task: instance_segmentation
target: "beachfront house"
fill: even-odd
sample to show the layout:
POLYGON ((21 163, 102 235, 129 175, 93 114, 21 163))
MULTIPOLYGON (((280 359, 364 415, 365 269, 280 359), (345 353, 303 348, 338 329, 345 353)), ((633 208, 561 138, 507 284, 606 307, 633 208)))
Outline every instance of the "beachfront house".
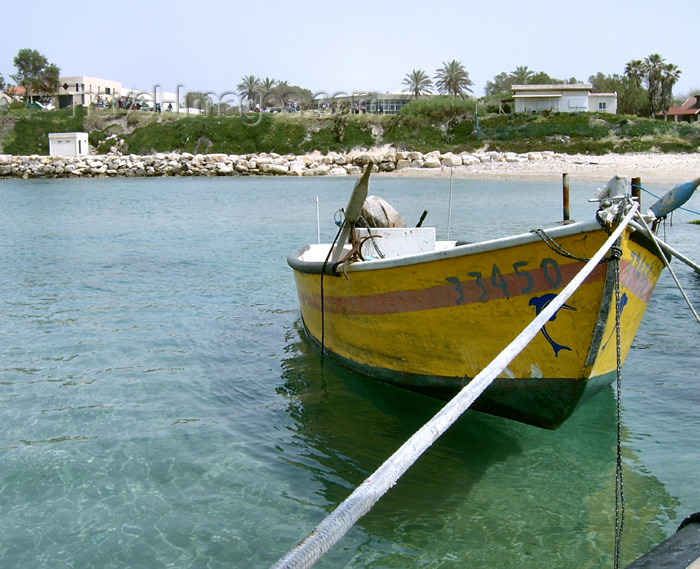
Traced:
POLYGON ((122 89, 121 82, 116 81, 85 76, 68 76, 59 78, 60 87, 56 96, 58 108, 64 108, 79 105, 87 106, 92 105, 98 105, 111 106, 112 100, 120 98, 122 89))
POLYGON ((669 108, 665 115, 666 120, 672 120, 675 122, 697 122, 700 115, 700 95, 697 94, 690 97, 679 107, 673 107, 669 108))
POLYGON ((579 83, 578 84, 532 85, 512 85, 516 113, 578 112, 592 112, 617 113, 617 93, 594 93, 592 84, 579 83))
POLYGON ((413 99, 412 94, 401 92, 388 93, 368 92, 366 93, 357 93, 349 94, 341 93, 330 96, 324 94, 320 94, 315 98, 314 103, 315 108, 322 110, 325 108, 337 108, 341 106, 346 106, 352 111, 358 113, 383 114, 398 114, 404 106, 408 105, 413 99))

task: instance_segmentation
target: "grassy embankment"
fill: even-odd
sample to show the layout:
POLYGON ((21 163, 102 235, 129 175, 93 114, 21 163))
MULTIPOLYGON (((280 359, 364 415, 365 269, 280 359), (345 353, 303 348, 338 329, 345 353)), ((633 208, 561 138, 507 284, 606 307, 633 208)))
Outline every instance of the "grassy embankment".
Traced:
POLYGON ((322 114, 311 111, 280 115, 258 114, 241 115, 233 114, 178 118, 175 114, 134 111, 73 109, 48 111, 8 111, 0 113, 0 152, 17 155, 48 154, 48 132, 88 131, 90 143, 102 154, 122 140, 120 151, 135 154, 176 151, 196 153, 217 153, 238 154, 272 152, 280 154, 303 154, 316 149, 324 153, 391 143, 399 149, 427 152, 433 150, 460 152, 486 148, 490 150, 521 152, 549 150, 569 154, 595 154, 641 152, 697 152, 700 145, 700 124, 675 123, 629 116, 600 114, 502 115, 486 115, 480 105, 477 118, 474 102, 439 97, 428 101, 417 101, 404 108, 399 115, 371 115, 346 113, 322 114))

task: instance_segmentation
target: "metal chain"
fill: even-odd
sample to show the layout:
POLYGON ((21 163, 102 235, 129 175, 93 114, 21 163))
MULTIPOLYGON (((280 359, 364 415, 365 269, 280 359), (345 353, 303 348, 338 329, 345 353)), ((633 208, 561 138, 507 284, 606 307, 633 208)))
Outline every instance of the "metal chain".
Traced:
POLYGON ((616 475, 615 502, 615 536, 614 569, 619 569, 620 565, 621 549, 625 516, 624 481, 624 476, 622 454, 622 406, 621 402, 622 386, 622 380, 621 315, 622 311, 620 289, 620 260, 622 256, 622 252, 619 239, 617 244, 610 249, 609 261, 610 267, 613 272, 615 299, 616 318, 615 322, 616 332, 616 392, 617 406, 616 410, 617 428, 616 475))
POLYGON ((580 261, 585 263, 590 260, 587 258, 579 257, 571 253, 565 249, 545 232, 544 230, 540 229, 535 229, 531 231, 531 232, 539 236, 543 241, 551 249, 555 252, 565 257, 580 261))

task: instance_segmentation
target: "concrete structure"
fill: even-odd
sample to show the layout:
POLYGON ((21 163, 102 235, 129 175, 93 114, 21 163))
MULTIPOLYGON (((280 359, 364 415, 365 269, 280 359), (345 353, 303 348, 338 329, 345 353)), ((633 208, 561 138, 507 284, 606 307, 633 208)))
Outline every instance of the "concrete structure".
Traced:
POLYGON ((515 113, 569 112, 592 112, 617 113, 617 93, 592 93, 592 84, 558 84, 556 85, 512 85, 514 95, 515 107, 515 113))
POLYGON ((76 156, 87 155, 89 152, 88 133, 82 132, 73 132, 69 133, 49 133, 49 152, 50 156, 76 156))
POLYGON ((85 76, 68 76, 59 78, 60 89, 56 95, 57 101, 57 107, 62 108, 78 105, 88 106, 94 104, 98 106, 102 104, 107 106, 111 105, 112 101, 120 97, 122 89, 121 82, 85 76))

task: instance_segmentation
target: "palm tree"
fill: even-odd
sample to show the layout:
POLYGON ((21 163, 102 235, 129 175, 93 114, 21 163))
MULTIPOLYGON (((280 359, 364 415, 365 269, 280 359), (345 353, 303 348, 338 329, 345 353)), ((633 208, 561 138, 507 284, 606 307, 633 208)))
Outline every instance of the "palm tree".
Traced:
POLYGON ((428 94, 432 92, 433 84, 431 80, 424 70, 418 70, 414 69, 409 75, 407 73, 402 83, 408 86, 404 91, 410 91, 415 99, 420 98, 423 94, 428 94))
POLYGON ((238 93, 242 100, 244 99, 248 101, 248 108, 251 108, 253 101, 260 91, 261 80, 252 75, 242 77, 242 81, 237 85, 238 93))
POLYGON ((291 88, 288 83, 288 81, 277 81, 272 90, 272 93, 279 104, 283 109, 288 106, 289 101, 288 100, 292 92, 291 88))
POLYGON ((465 98, 465 91, 472 92, 471 86, 473 85, 468 73, 460 62, 453 60, 448 63, 443 62, 443 67, 437 70, 435 78, 437 88, 440 93, 447 94, 451 96, 465 98))
POLYGON ((527 66, 518 66, 514 71, 510 73, 509 78, 512 80, 511 85, 517 84, 518 85, 526 85, 530 83, 532 79, 535 75, 535 71, 529 70, 527 66))
POLYGON ((636 87, 640 87, 644 76, 644 63, 640 60, 632 60, 626 64, 624 74, 633 81, 636 87))
POLYGON ((649 104, 651 116, 656 115, 661 106, 661 75, 664 64, 664 58, 658 54, 653 54, 644 59, 643 65, 648 91, 649 104))
POLYGON ((266 107, 269 102, 269 98, 272 93, 277 81, 273 79, 267 77, 263 80, 259 81, 259 92, 261 100, 266 107))
POLYGON ((671 106, 672 98, 672 93, 673 87, 679 79, 682 72, 675 64, 666 64, 661 69, 660 75, 661 87, 661 109, 667 110, 671 106))

